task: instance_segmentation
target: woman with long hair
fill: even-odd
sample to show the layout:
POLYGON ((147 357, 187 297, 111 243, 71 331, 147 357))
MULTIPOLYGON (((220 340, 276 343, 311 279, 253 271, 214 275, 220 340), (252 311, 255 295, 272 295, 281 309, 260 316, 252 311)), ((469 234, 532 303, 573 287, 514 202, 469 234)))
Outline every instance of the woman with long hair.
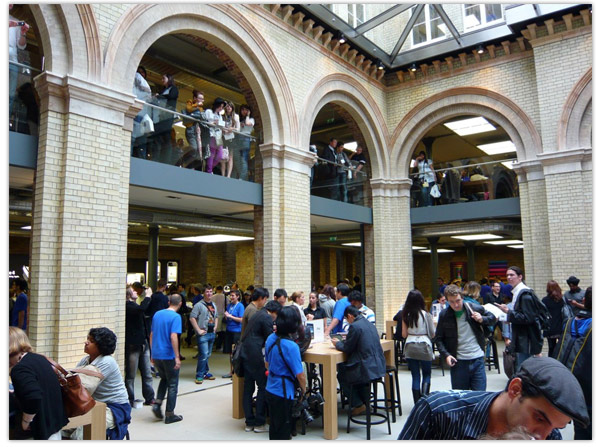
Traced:
POLYGON ((20 418, 16 417, 16 432, 23 437, 31 437, 36 440, 61 440, 60 429, 68 423, 64 410, 61 387, 50 363, 44 356, 34 353, 32 347, 26 334, 22 329, 11 326, 9 330, 9 365, 16 406, 20 411, 20 418))
POLYGON ((326 325, 329 325, 331 321, 335 304, 335 290, 333 286, 329 284, 325 284, 319 296, 320 307, 322 308, 325 313, 326 321, 326 325))
POLYGON ((325 329, 326 327, 326 321, 325 314, 324 310, 320 307, 319 300, 317 293, 313 291, 309 295, 309 303, 308 307, 303 310, 307 320, 323 319, 325 329))
POLYGON ((426 152, 422 150, 414 160, 413 167, 417 169, 418 173, 418 178, 421 185, 421 200, 419 206, 428 206, 432 205, 432 200, 429 192, 436 182, 436 175, 434 169, 432 160, 427 159, 426 152))
POLYGON ((205 111, 205 116, 210 125, 210 139, 209 145, 210 153, 206 163, 206 172, 210 174, 213 172, 213 167, 218 165, 222 158, 223 152, 223 140, 221 127, 224 127, 225 124, 221 116, 223 112, 226 103, 222 98, 218 97, 214 101, 211 108, 205 111))
POLYGON ((171 113, 160 111, 159 115, 161 119, 156 123, 155 138, 157 152, 151 157, 155 161, 164 162, 172 165, 177 159, 177 154, 174 154, 174 149, 172 145, 172 129, 179 92, 175 84, 173 75, 169 74, 163 74, 162 79, 163 90, 155 96, 162 101, 158 104, 172 111, 171 113))
POLYGON ((305 296, 304 292, 300 291, 295 291, 297 292, 293 292, 290 298, 291 302, 292 305, 297 308, 300 315, 303 326, 306 322, 306 317, 304 311, 304 307, 303 307, 305 300, 305 296))
POLYGON ((402 313, 402 336, 405 340, 404 355, 407 361, 412 377, 412 392, 415 404, 422 395, 426 395, 430 391, 431 375, 431 362, 433 357, 432 340, 435 334, 435 330, 431 315, 425 309, 424 297, 420 291, 414 289, 409 292, 404 305, 402 313), (422 384, 420 377, 420 371, 422 371, 422 384))
POLYGON ((225 147, 227 148, 228 152, 227 158, 225 158, 225 154, 220 163, 222 175, 230 178, 234 162, 233 153, 238 150, 236 147, 236 140, 237 134, 233 133, 240 131, 240 120, 238 115, 235 111, 235 107, 233 102, 227 100, 224 110, 223 119, 225 123, 225 127, 223 135, 225 147))
POLYGON ((562 290, 557 282, 553 280, 547 281, 546 292, 546 296, 542 298, 542 302, 547 308, 552 318, 551 325, 548 331, 544 331, 544 337, 546 337, 548 341, 548 356, 552 358, 555 347, 561 336, 563 329, 563 308, 567 306, 563 298, 562 290))
POLYGON ((251 142, 250 135, 252 132, 256 121, 251 116, 251 110, 249 106, 244 103, 240 108, 239 116, 240 124, 240 134, 236 134, 234 141, 235 145, 233 156, 234 161, 233 166, 234 177, 243 180, 248 180, 248 166, 251 142))
POLYGON ((462 296, 463 294, 464 301, 472 302, 476 304, 480 304, 480 296, 481 288, 480 284, 474 281, 469 281, 464 285, 462 296))

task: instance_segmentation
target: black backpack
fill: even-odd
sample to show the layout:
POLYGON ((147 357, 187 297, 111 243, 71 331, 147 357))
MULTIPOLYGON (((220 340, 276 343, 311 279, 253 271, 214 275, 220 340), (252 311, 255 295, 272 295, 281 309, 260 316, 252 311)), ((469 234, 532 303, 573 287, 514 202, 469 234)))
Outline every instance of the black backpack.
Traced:
POLYGON ((548 309, 536 295, 532 289, 527 289, 522 291, 519 298, 521 298, 521 295, 530 295, 537 310, 538 316, 537 320, 541 331, 547 331, 551 328, 552 324, 552 317, 548 309))

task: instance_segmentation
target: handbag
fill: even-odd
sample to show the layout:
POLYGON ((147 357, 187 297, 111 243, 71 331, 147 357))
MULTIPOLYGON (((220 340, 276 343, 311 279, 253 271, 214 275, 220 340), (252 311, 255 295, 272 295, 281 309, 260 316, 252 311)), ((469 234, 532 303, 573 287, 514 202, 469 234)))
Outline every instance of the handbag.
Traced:
POLYGON ((439 198, 441 197, 441 193, 437 184, 435 183, 432 187, 430 191, 430 195, 434 198, 439 198))
MULTIPOLYGON (((412 341, 408 342, 406 338, 406 343, 404 349, 404 358, 410 358, 415 360, 428 361, 432 361, 435 357, 433 352, 432 347, 429 343, 422 341, 412 341)), ((428 327, 426 319, 427 318, 423 318, 425 326, 427 327, 427 333, 428 331, 428 327)))
POLYGON ((222 150, 222 160, 229 160, 229 149, 226 147, 225 146, 222 150))
POLYGON ((70 418, 82 415, 90 411, 95 405, 95 401, 91 396, 87 390, 82 384, 79 374, 70 372, 66 370, 56 362, 50 358, 46 357, 49 363, 51 364, 60 384, 66 417, 70 418))

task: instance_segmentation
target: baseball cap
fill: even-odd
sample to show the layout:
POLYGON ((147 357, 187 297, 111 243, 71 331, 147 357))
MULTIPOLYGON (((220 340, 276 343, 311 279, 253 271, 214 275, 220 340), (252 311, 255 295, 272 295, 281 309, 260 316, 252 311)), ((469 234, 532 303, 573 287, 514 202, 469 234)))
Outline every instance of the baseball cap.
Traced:
POLYGON ((561 362, 549 357, 530 357, 521 364, 520 371, 513 377, 519 377, 522 381, 530 384, 537 388, 552 405, 560 411, 586 427, 588 426, 590 420, 581 386, 573 374, 561 362))
POLYGON ((137 288, 146 289, 146 287, 141 284, 141 283, 137 281, 138 282, 134 282, 132 285, 133 288, 137 288))
POLYGON ((571 284, 578 285, 580 281, 579 279, 574 276, 571 276, 566 280, 567 284, 571 284))

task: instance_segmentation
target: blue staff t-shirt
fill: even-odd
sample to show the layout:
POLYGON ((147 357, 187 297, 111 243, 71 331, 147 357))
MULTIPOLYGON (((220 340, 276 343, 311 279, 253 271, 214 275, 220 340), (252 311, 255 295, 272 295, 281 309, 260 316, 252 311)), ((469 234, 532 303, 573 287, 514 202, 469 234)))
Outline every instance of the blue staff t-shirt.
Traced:
POLYGON ((181 334, 182 330, 182 323, 181 316, 176 312, 168 309, 164 309, 154 313, 152 325, 152 358, 159 360, 171 360, 175 359, 175 354, 172 347, 170 335, 173 333, 181 334))
POLYGON ((294 378, 303 371, 299 347, 294 341, 282 338, 280 344, 285 362, 280 355, 279 349, 275 344, 278 339, 277 334, 273 333, 267 338, 265 346, 266 360, 269 364, 269 374, 267 380, 266 390, 275 395, 284 398, 282 379, 285 381, 286 394, 285 399, 293 399, 295 389, 294 382, 294 378), (287 369, 289 365, 291 370, 287 369), (281 376, 287 377, 285 379, 281 376))
MULTIPOLYGON (((229 304, 226 310, 230 314, 235 317, 242 318, 244 313, 244 306, 239 302, 233 304, 229 304)), ((242 326, 242 322, 237 322, 226 318, 226 331, 231 332, 236 332, 240 334, 242 326)))
POLYGON ((24 311, 24 316, 23 325, 21 328, 22 330, 26 330, 27 324, 27 303, 28 299, 26 293, 21 293, 17 296, 13 310, 11 322, 11 326, 18 327, 18 315, 20 311, 24 311))
POLYGON ((337 301, 333 309, 333 318, 336 318, 340 322, 333 328, 332 333, 339 333, 342 329, 342 322, 344 318, 344 314, 345 310, 350 304, 350 303, 347 297, 344 297, 337 301))

